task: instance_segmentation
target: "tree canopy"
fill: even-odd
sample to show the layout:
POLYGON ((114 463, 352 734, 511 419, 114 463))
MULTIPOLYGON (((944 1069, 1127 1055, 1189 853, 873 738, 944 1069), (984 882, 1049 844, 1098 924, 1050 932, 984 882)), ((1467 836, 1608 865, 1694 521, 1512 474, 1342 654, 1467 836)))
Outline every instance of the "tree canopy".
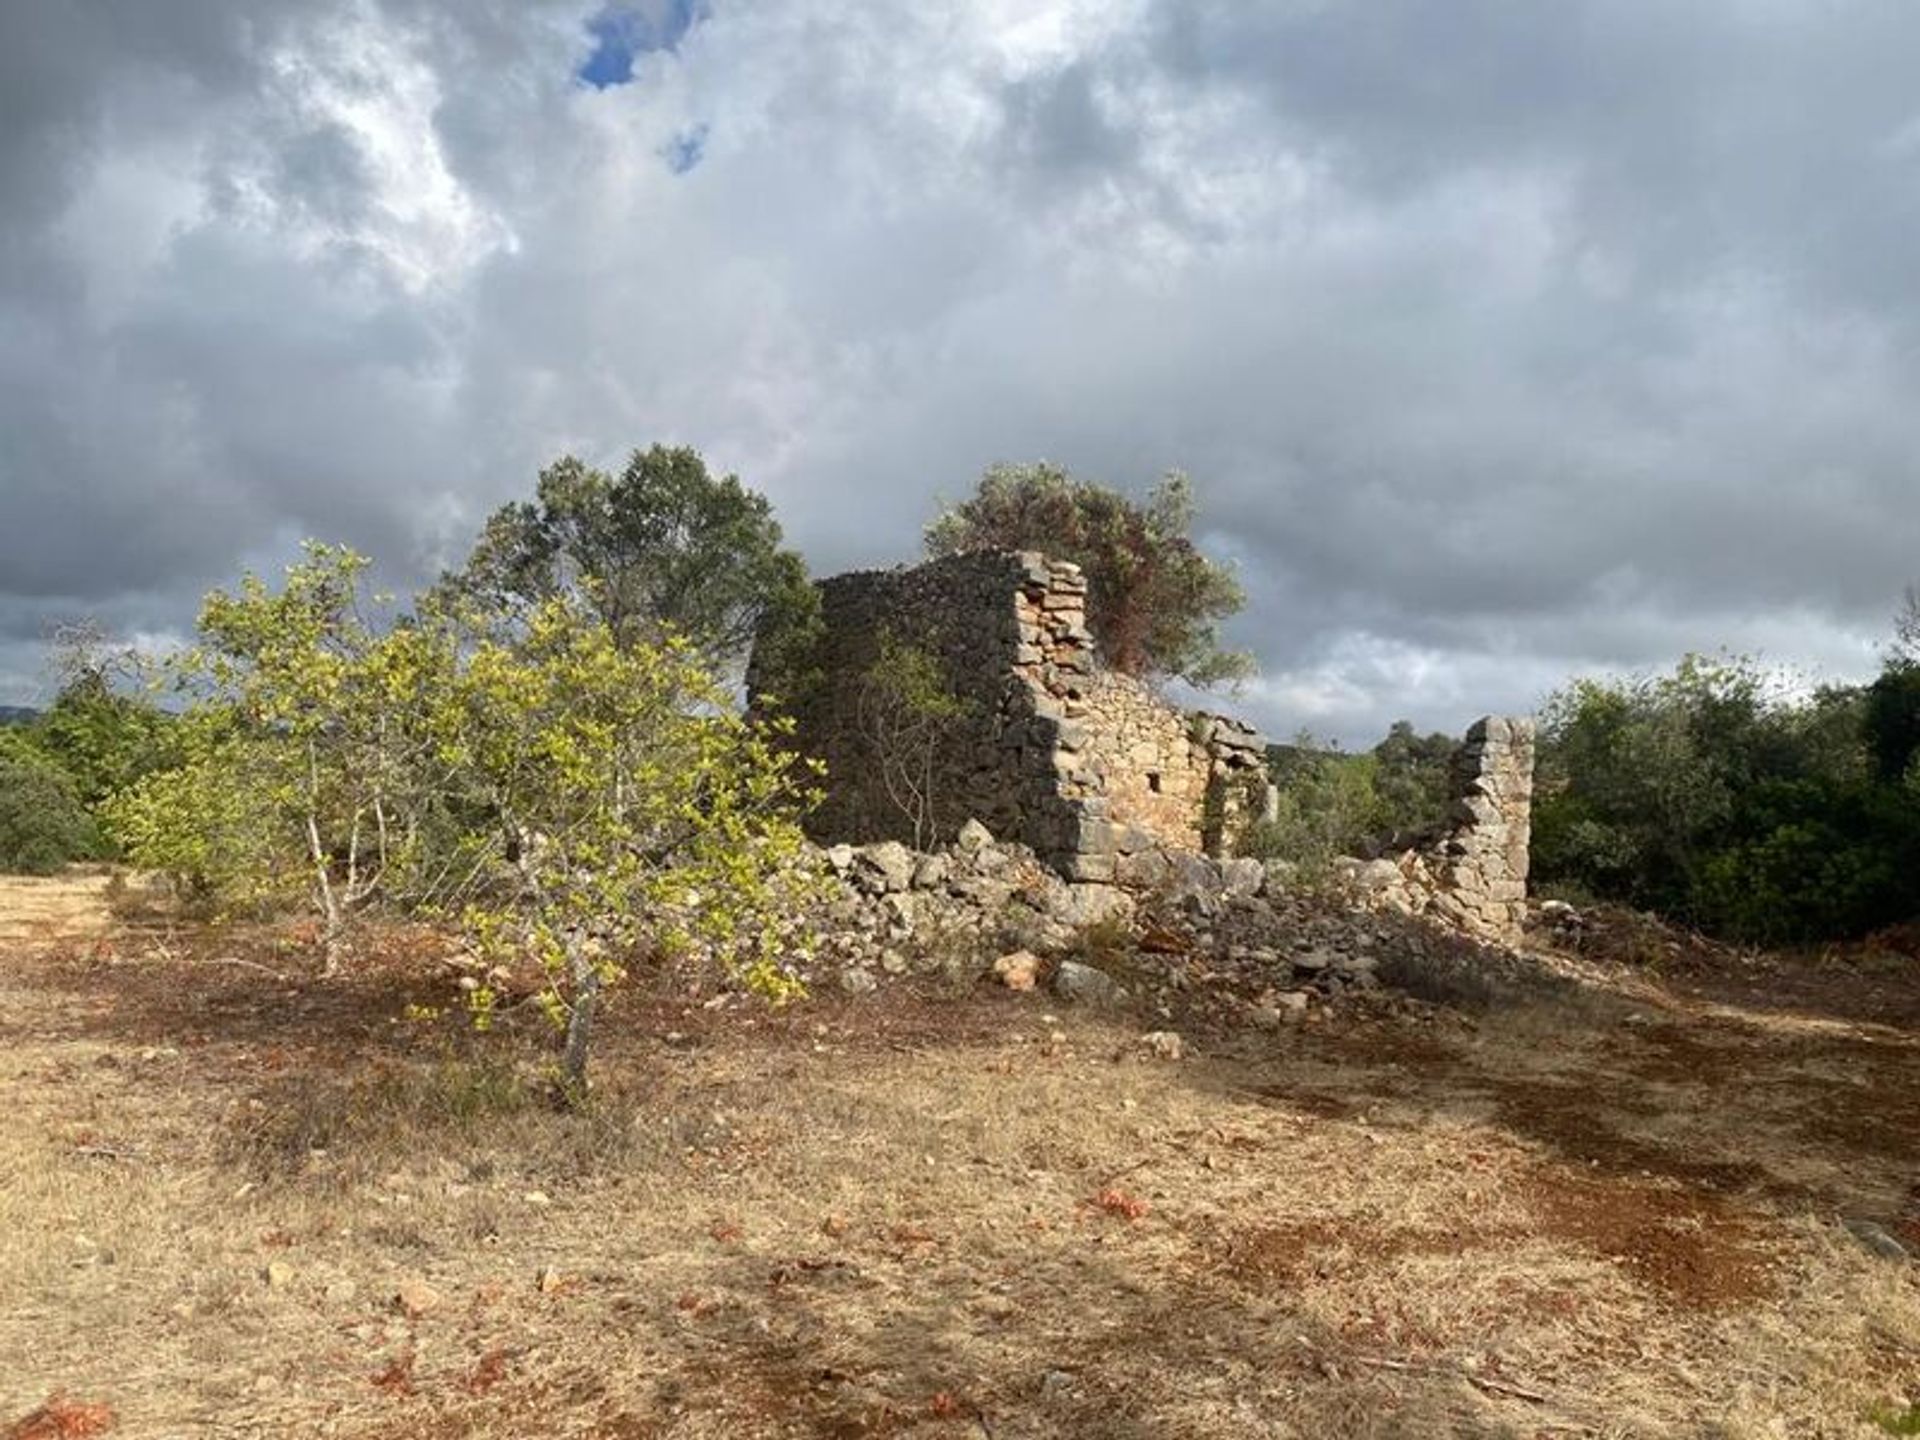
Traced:
MULTIPOLYGON (((181 876, 221 909, 307 900, 320 919, 331 966, 353 915, 376 905, 457 922, 474 952, 507 969, 535 961, 544 977, 543 1006, 567 1034, 563 1066, 569 1094, 583 1085, 597 997, 636 953, 695 949, 730 967, 748 987, 778 997, 797 989, 788 965, 806 946, 790 896, 805 883, 797 818, 812 799, 807 768, 774 740, 774 728, 739 716, 688 641, 675 635, 617 643, 611 626, 572 593, 534 603, 508 638, 467 623, 457 607, 431 600, 403 620, 384 619, 360 583, 365 560, 344 549, 313 544, 278 589, 250 575, 235 592, 210 594, 200 617, 201 644, 173 661, 182 696, 179 762, 124 789, 105 808, 133 861, 181 876)), ((468 999, 485 1019, 493 992, 483 984, 468 999)))
POLYGON ((713 667, 734 663, 761 632, 806 625, 817 603, 800 556, 785 547, 769 501, 732 475, 713 476, 695 449, 656 445, 634 452, 618 475, 610 475, 568 455, 541 471, 534 500, 510 503, 492 514, 465 566, 443 578, 439 592, 479 606, 508 622, 519 623, 543 602, 563 595, 578 599, 603 621, 623 648, 678 633, 713 667))
POLYGON ((925 548, 933 558, 978 549, 1038 550, 1081 566, 1089 582, 1088 623, 1108 664, 1125 673, 1145 677, 1174 677, 1202 687, 1243 678, 1253 671, 1252 656, 1222 647, 1217 624, 1243 607, 1244 595, 1229 566, 1203 555, 1191 538, 1194 508, 1190 481, 1178 472, 1164 476, 1144 502, 1044 463, 991 466, 972 497, 946 510, 926 529, 925 548))

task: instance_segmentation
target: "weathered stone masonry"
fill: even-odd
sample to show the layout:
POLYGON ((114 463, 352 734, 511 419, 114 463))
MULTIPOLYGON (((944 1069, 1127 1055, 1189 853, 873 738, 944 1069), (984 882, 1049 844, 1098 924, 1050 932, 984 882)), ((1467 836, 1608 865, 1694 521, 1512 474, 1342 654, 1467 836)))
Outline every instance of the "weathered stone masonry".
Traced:
POLYGON ((1487 717, 1470 728, 1454 764, 1454 807, 1446 828, 1428 844, 1406 853, 1394 862, 1377 862, 1376 884, 1387 904, 1410 913, 1431 915, 1469 933, 1493 940, 1512 941, 1521 936, 1527 888, 1535 740, 1534 721, 1526 718, 1487 717))
MULTIPOLYGON (((1268 789, 1265 743, 1253 729, 1224 716, 1181 713, 1142 682, 1102 667, 1086 622, 1087 584, 1078 567, 1033 552, 986 552, 960 554, 913 568, 842 575, 820 582, 824 633, 814 658, 819 680, 792 698, 798 747, 828 764, 827 797, 810 822, 816 838, 830 842, 915 841, 912 820, 886 793, 877 755, 861 724, 861 693, 888 631, 935 658, 950 689, 971 702, 932 758, 930 823, 917 839, 928 845, 953 842, 968 819, 979 819, 1000 839, 1024 844, 1067 880, 1147 889, 1176 874, 1181 854, 1227 855, 1259 811, 1268 789)), ((1395 908, 1430 915, 1488 939, 1518 936, 1526 892, 1534 740, 1531 720, 1488 718, 1470 728, 1455 767, 1455 809, 1443 834, 1398 859, 1363 867, 1368 884, 1395 908)))
POLYGON ((1162 850, 1223 852, 1249 817, 1247 795, 1265 781, 1263 743, 1250 729, 1221 717, 1183 715, 1139 681, 1103 669, 1086 623, 1087 584, 1078 567, 1031 552, 971 552, 912 568, 840 575, 820 583, 824 628, 816 661, 821 681, 794 703, 798 745, 828 766, 827 798, 811 822, 818 838, 833 841, 912 840, 910 819, 886 795, 877 756, 860 723, 861 690, 888 630, 935 657, 953 691, 972 700, 971 712, 953 727, 932 775, 932 841, 950 841, 968 818, 978 818, 1001 838, 1026 844, 1072 881, 1148 883, 1162 850))

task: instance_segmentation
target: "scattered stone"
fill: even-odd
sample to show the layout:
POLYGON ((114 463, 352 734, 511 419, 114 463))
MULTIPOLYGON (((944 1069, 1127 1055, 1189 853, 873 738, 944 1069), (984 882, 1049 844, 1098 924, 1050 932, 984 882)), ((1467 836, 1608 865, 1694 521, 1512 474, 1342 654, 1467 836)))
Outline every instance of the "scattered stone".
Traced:
POLYGON ((1892 1261, 1906 1261, 1913 1257, 1905 1245, 1884 1227, 1872 1220, 1842 1217, 1844 1226, 1862 1246, 1879 1257, 1892 1261))
POLYGON ((1180 1061, 1185 1053, 1185 1045, 1181 1035, 1171 1031, 1155 1031, 1142 1036, 1141 1044, 1158 1058, 1170 1061, 1180 1061))
POLYGON ((411 1319, 418 1319, 438 1309, 444 1301, 442 1295, 421 1276, 411 1275, 402 1279, 397 1286, 393 1299, 394 1307, 411 1319))
POLYGON ((916 866, 914 853, 900 842, 889 840, 861 847, 854 854, 854 874, 857 882, 869 889, 884 892, 904 891, 911 886, 916 866))
POLYGON ((537 1207, 546 1207, 552 1203, 550 1197, 543 1191, 535 1189, 524 1193, 522 1197, 523 1203, 537 1207))
POLYGON ((906 973, 910 967, 907 957, 897 950, 890 949, 882 952, 880 959, 880 967, 889 975, 897 976, 906 973))
POLYGON ((933 853, 921 857, 916 865, 912 879, 913 888, 920 890, 938 889, 946 884, 952 872, 952 861, 949 855, 942 853, 933 853))
POLYGON ((340 1304, 351 1302, 358 1294, 357 1283, 351 1279, 343 1278, 330 1283, 324 1290, 324 1297, 329 1303, 340 1304))
POLYGON ((548 1295, 558 1292, 564 1286, 564 1280, 560 1272, 552 1267, 543 1267, 538 1271, 536 1283, 539 1293, 548 1295))
POLYGON ((1021 992, 1031 991, 1035 988, 1040 962, 1039 958, 1030 951, 1020 950, 998 957, 993 966, 993 974, 1010 990, 1021 992))
POLYGON ((992 847, 995 843, 992 833, 978 819, 970 819, 961 826, 956 839, 955 848, 960 854, 970 857, 983 849, 992 847))
POLYGON ((1100 969, 1077 961, 1065 960, 1060 963, 1053 977, 1053 990, 1061 999, 1081 1004, 1108 1005, 1124 1000, 1126 992, 1113 978, 1100 969))
POLYGON ((1099 883, 1079 883, 1066 886, 1050 896, 1050 915, 1058 922, 1073 929, 1129 919, 1134 911, 1134 901, 1128 893, 1115 885, 1099 883))
POLYGON ((851 995, 861 995, 871 993, 877 989, 878 981, 870 971, 854 966, 850 966, 842 970, 839 979, 841 989, 851 995))
POLYGON ((286 1261, 276 1259, 268 1263, 264 1270, 264 1279, 269 1288, 284 1289, 292 1283, 295 1277, 294 1267, 286 1261))
POLYGON ((1266 868, 1260 860, 1249 858, 1233 858, 1220 863, 1222 890, 1230 897, 1253 897, 1258 895, 1266 881, 1266 868))

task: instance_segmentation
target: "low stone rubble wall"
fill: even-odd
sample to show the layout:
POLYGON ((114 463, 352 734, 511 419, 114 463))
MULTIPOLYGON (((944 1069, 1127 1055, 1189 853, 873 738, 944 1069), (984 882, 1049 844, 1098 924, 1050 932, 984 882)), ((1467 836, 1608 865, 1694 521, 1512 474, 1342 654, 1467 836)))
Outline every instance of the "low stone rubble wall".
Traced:
POLYGON ((1203 1015, 1264 1029, 1299 1023, 1349 994, 1374 991, 1385 976, 1417 973, 1441 954, 1463 972, 1483 967, 1492 952, 1423 920, 1375 913, 1340 887, 1299 887, 1291 867, 1248 859, 1217 860, 1187 852, 1164 852, 1161 883, 1143 894, 1100 883, 1070 883, 1023 845, 997 842, 978 822, 969 822, 953 844, 920 854, 897 842, 827 847, 817 857, 830 879, 815 920, 822 946, 810 980, 859 995, 915 976, 963 986, 987 981, 1018 990, 1046 988, 1060 1001, 1085 1004, 1128 1004, 1169 1020, 1203 1015))
POLYGON ((1535 722, 1526 718, 1486 717, 1470 728, 1455 763, 1453 811, 1443 832, 1394 859, 1352 864, 1349 873, 1380 903, 1399 912, 1438 919, 1470 935, 1509 944, 1520 941, 1525 923, 1535 742, 1535 722))

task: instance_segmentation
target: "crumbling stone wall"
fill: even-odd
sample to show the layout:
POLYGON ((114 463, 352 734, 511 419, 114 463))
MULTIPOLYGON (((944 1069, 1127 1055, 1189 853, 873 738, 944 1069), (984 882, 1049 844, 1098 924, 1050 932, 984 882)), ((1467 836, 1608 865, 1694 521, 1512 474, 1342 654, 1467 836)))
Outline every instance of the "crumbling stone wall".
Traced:
POLYGON ((792 700, 800 748, 827 763, 826 801, 812 819, 814 834, 825 841, 913 840, 911 820, 886 795, 877 749, 861 726, 861 692, 888 630, 937 659, 950 688, 970 703, 942 745, 930 786, 934 816, 922 843, 951 842, 969 818, 981 819, 999 838, 1027 845, 1069 880, 1150 884, 1152 865, 1131 860, 1163 851, 1224 853, 1250 816, 1248 795, 1264 777, 1264 745, 1250 728, 1222 717, 1187 717, 1137 680, 1102 668, 1086 620, 1087 582, 1077 566, 1030 552, 969 552, 910 569, 847 574, 820 582, 824 632, 815 660, 819 683, 792 700))
POLYGON ((1427 844, 1403 854, 1398 861, 1380 861, 1362 870, 1362 879, 1376 889, 1387 904, 1409 913, 1429 914, 1477 937, 1502 942, 1516 941, 1522 932, 1529 869, 1530 825, 1536 727, 1530 718, 1486 717, 1470 727, 1453 765, 1453 807, 1444 830, 1427 844))

